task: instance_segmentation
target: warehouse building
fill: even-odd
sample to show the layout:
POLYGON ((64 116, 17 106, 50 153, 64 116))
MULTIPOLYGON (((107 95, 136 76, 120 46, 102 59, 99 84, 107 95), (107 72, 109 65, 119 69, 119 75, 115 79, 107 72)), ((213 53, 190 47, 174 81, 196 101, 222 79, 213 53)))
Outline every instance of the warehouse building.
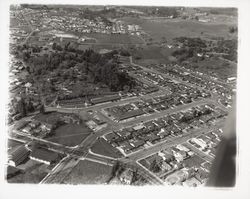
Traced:
POLYGON ((10 153, 8 159, 8 164, 11 166, 15 167, 22 163, 23 162, 28 158, 30 151, 23 145, 21 146, 16 148, 11 152, 10 153))

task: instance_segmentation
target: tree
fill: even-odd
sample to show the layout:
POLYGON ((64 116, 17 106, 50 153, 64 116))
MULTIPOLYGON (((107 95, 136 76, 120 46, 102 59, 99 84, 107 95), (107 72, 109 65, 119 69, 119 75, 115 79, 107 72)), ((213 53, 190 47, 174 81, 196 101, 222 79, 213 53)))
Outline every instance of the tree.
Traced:
POLYGON ((154 159, 150 166, 150 170, 156 173, 160 171, 160 168, 156 160, 157 159, 154 159))
POLYGON ((229 27, 229 33, 232 33, 237 32, 237 27, 229 27))
POLYGON ((45 113, 45 108, 43 103, 40 107, 39 111, 41 112, 39 113, 45 113))
POLYGON ((17 107, 18 111, 21 115, 23 117, 27 115, 27 113, 25 101, 23 97, 22 96, 18 103, 17 107))

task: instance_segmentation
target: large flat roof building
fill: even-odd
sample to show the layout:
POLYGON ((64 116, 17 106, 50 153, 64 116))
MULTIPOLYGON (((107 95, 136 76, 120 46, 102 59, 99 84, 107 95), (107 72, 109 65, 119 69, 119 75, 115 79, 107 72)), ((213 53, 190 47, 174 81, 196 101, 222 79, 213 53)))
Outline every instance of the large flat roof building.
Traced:
POLYGON ((94 98, 90 100, 92 104, 95 104, 107 102, 111 101, 118 100, 121 98, 119 95, 109 95, 111 96, 106 96, 102 97, 94 98))
POLYGON ((30 155, 30 159, 49 165, 55 162, 59 157, 57 153, 44 149, 41 148, 37 148, 33 150, 30 155))
POLYGON ((21 146, 20 146, 16 148, 11 152, 10 153, 8 159, 8 164, 14 167, 15 167, 22 163, 29 155, 30 151, 23 145, 21 146))

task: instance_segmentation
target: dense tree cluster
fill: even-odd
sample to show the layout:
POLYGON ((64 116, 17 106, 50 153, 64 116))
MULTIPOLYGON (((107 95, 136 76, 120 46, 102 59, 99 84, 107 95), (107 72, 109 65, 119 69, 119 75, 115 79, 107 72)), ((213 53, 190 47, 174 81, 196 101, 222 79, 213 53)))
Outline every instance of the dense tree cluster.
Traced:
POLYGON ((117 13, 115 9, 105 10, 106 9, 100 10, 91 10, 87 8, 85 9, 81 12, 80 11, 79 17, 81 18, 88 19, 93 21, 97 21, 97 19, 99 19, 108 26, 112 26, 113 23, 107 18, 108 13, 109 15, 112 14, 112 16, 116 14, 117 13))
MULTIPOLYGON (((72 95, 84 96, 83 88, 86 89, 86 82, 97 84, 101 84, 108 87, 112 91, 120 91, 126 88, 132 89, 136 84, 135 80, 129 76, 126 72, 120 71, 117 59, 118 51, 114 50, 105 54, 99 54, 91 49, 85 50, 79 50, 75 44, 69 42, 62 46, 56 43, 53 43, 52 48, 53 51, 47 51, 41 52, 40 47, 25 45, 17 47, 16 54, 26 62, 27 68, 26 68, 29 73, 28 78, 31 83, 39 83, 39 91, 42 93, 54 93, 56 90, 57 82, 66 82, 70 83, 72 81, 83 89, 75 89, 81 91, 77 94, 75 93, 72 95), (33 53, 37 51, 42 53, 33 53), (47 76, 47 79, 43 78, 47 76)), ((121 51, 121 54, 128 55, 125 51, 121 51)))
POLYGON ((173 16, 173 18, 175 18, 179 16, 179 14, 177 10, 178 10, 178 8, 170 7, 146 7, 144 8, 140 8, 148 15, 152 15, 160 17, 168 17, 173 16))
POLYGON ((182 37, 178 37, 174 39, 177 43, 178 42, 182 43, 184 47, 194 48, 198 49, 197 48, 203 49, 201 48, 205 48, 207 47, 206 42, 207 41, 200 39, 202 38, 194 38, 182 37))
POLYGON ((238 32, 238 28, 236 27, 229 27, 229 33, 233 33, 238 32))
POLYGON ((201 55, 201 57, 197 57, 197 53, 206 53, 206 52, 210 53, 210 56, 216 55, 232 61, 237 61, 237 40, 233 39, 230 39, 226 40, 222 38, 217 38, 217 40, 213 41, 214 42, 210 41, 203 40, 200 38, 195 38, 179 37, 174 39, 174 41, 181 44, 182 48, 174 50, 171 55, 177 58, 179 62, 182 62, 188 59, 192 58, 192 62, 196 62, 199 60, 203 60, 204 56, 201 55))
POLYGON ((237 46, 238 44, 236 39, 230 39, 226 40, 222 39, 218 41, 217 46, 214 50, 219 53, 224 53, 223 58, 233 61, 236 61, 237 63, 237 46))
POLYGON ((161 164, 157 163, 156 159, 154 159, 150 166, 150 171, 154 172, 155 173, 159 173, 157 172, 161 171, 160 165, 161 164))

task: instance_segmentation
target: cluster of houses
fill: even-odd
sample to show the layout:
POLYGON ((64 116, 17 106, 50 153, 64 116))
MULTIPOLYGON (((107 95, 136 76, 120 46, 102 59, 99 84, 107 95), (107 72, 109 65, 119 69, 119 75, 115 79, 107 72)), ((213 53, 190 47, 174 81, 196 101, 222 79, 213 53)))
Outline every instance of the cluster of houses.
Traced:
POLYGON ((107 123, 99 118, 98 116, 94 114, 91 120, 87 121, 86 124, 88 127, 94 131, 97 131, 107 126, 107 123))
POLYGON ((36 120, 32 120, 32 121, 25 122, 17 129, 17 133, 23 133, 21 134, 31 135, 36 137, 40 137, 41 138, 46 136, 50 134, 52 131, 54 127, 54 125, 43 122, 40 122, 36 120))
POLYGON ((10 43, 16 44, 14 43, 19 43, 23 42, 28 35, 30 30, 28 27, 28 25, 24 18, 22 14, 22 11, 17 9, 14 10, 10 9, 10 29, 10 43))
POLYGON ((196 138, 193 138, 188 141, 189 143, 198 149, 202 151, 213 158, 215 157, 216 153, 216 149, 220 141, 221 141, 222 131, 220 128, 219 130, 210 132, 205 135, 202 135, 196 138))
POLYGON ((54 10, 50 10, 44 9, 34 10, 27 8, 23 8, 21 11, 26 17, 30 19, 30 24, 38 30, 50 28, 60 30, 73 32, 90 33, 115 34, 128 34, 135 35, 133 34, 140 35, 141 33, 141 28, 137 25, 134 24, 128 25, 123 22, 119 20, 113 20, 109 22, 111 23, 106 23, 102 18, 98 16, 94 16, 93 19, 87 18, 83 18, 85 17, 80 14, 85 11, 75 9, 77 10, 73 11, 75 12, 70 12, 65 9, 54 10), (81 20, 78 19, 81 18, 81 20))
MULTIPOLYGON (((170 89, 172 92, 176 92, 177 91, 182 95, 190 95, 190 98, 196 99, 198 97, 209 97, 210 95, 210 93, 204 90, 201 91, 195 88, 183 84, 169 78, 164 77, 161 75, 155 73, 149 72, 151 73, 147 72, 143 71, 145 72, 136 73, 143 78, 144 78, 151 82, 155 85, 162 87, 166 87, 170 89)), ((176 69, 176 74, 180 73, 177 70, 176 69)), ((177 77, 175 76, 174 76, 175 78, 177 77)))
MULTIPOLYGON (((219 81, 217 81, 217 78, 211 77, 209 77, 204 74, 200 72, 195 72, 188 70, 188 72, 177 65, 171 65, 160 64, 156 65, 151 65, 149 66, 155 68, 161 72, 166 74, 174 78, 179 79, 182 81, 193 84, 197 86, 201 87, 206 90, 220 95, 221 99, 223 99, 225 105, 230 104, 228 105, 232 104, 232 99, 235 94, 235 84, 230 85, 226 83, 232 82, 230 81, 235 82, 235 77, 230 78, 225 81, 225 83, 223 83, 219 81)), ((155 78, 154 81, 156 81, 155 78)))
POLYGON ((119 150, 124 154, 128 154, 148 147, 160 141, 162 141, 169 137, 181 136, 185 133, 190 129, 195 128, 199 128, 205 125, 209 125, 213 122, 219 117, 225 116, 223 111, 221 112, 217 110, 213 109, 214 105, 202 105, 194 107, 182 112, 174 113, 170 115, 150 121, 142 123, 138 125, 131 127, 126 128, 118 131, 114 131, 104 136, 104 139, 119 150))
POLYGON ((171 185, 195 186, 198 186, 206 182, 211 164, 203 160, 199 157, 188 147, 182 144, 178 144, 170 148, 163 150, 144 159, 140 160, 140 164, 146 167, 153 172, 162 179, 163 179, 166 184, 171 185), (189 165, 187 162, 193 161, 192 165, 189 165))
POLYGON ((141 109, 138 108, 135 104, 131 103, 127 104, 125 104, 117 106, 110 107, 103 110, 105 114, 109 116, 109 117, 115 121, 120 122, 129 119, 145 114, 145 112, 141 109))
POLYGON ((172 85, 168 85, 173 87, 171 87, 172 94, 167 94, 151 98, 139 100, 129 104, 127 104, 116 106, 110 107, 103 110, 103 113, 115 121, 119 122, 124 121, 130 120, 136 117, 146 114, 151 114, 155 112, 158 112, 166 110, 170 108, 175 108, 173 107, 177 106, 190 103, 200 98, 209 97, 209 93, 197 90, 195 90, 191 88, 181 84, 175 84, 175 83, 172 85), (183 89, 178 93, 173 91, 176 89, 183 89))

